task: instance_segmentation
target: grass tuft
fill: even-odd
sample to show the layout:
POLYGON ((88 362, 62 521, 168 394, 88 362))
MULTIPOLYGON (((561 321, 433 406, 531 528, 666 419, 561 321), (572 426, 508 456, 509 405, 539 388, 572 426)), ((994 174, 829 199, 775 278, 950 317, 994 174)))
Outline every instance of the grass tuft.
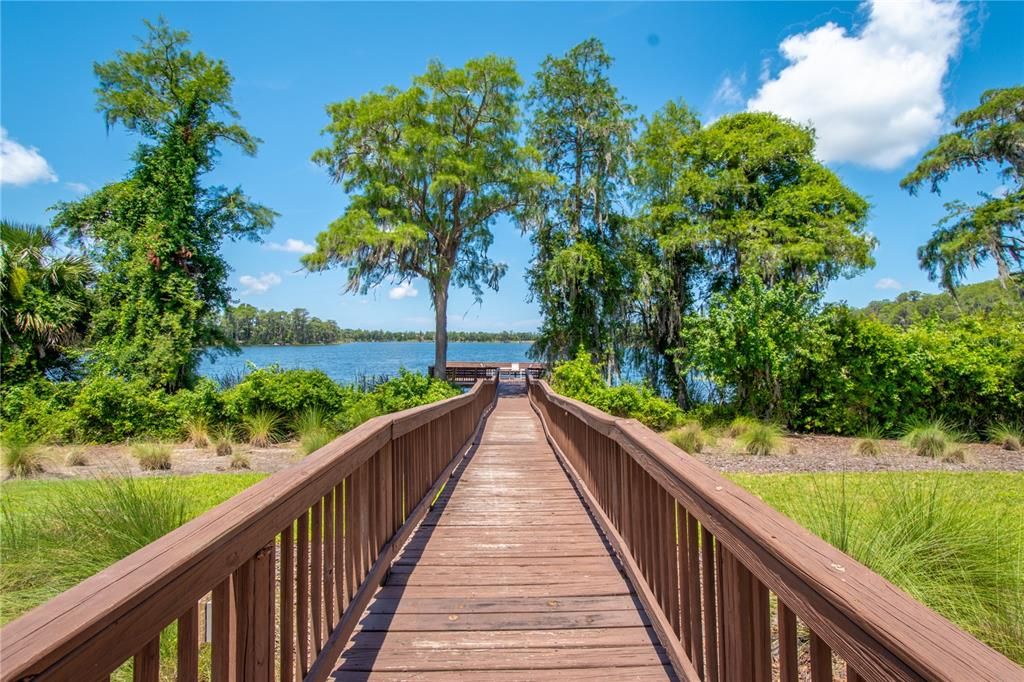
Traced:
POLYGON ((300 412, 298 416, 294 419, 294 428, 296 433, 300 439, 307 435, 315 432, 327 430, 328 422, 327 414, 323 409, 316 406, 309 406, 300 412))
POLYGON ((0 439, 0 451, 2 451, 2 460, 3 468, 8 477, 21 478, 27 478, 44 471, 44 457, 37 444, 10 428, 0 439))
POLYGON ((70 451, 66 457, 65 462, 67 466, 73 467, 88 466, 89 461, 84 451, 79 449, 75 449, 70 451))
POLYGON ((202 449, 207 447, 210 443, 210 438, 209 425, 206 419, 202 417, 196 417, 185 421, 185 427, 188 441, 193 447, 202 449))
POLYGON ((255 447, 268 447, 275 442, 280 434, 281 416, 273 410, 262 408, 242 418, 249 439, 249 443, 255 447))
POLYGON ((1007 423, 1000 423, 989 428, 987 434, 991 443, 995 444, 1008 451, 1020 451, 1024 442, 1024 430, 1019 426, 1007 423))
POLYGON ((132 446, 132 453, 137 460, 140 467, 144 470, 170 470, 172 466, 171 456, 172 452, 171 446, 163 443, 140 443, 132 446))
POLYGON ((754 422, 745 429, 737 438, 744 451, 748 454, 758 456, 768 456, 778 452, 783 442, 782 438, 783 432, 779 427, 773 424, 754 422))
POLYGON ((731 421, 726 432, 729 437, 734 438, 738 438, 744 434, 751 427, 760 425, 760 422, 754 418, 746 416, 738 416, 731 421))
POLYGON ((946 421, 940 419, 929 422, 921 422, 913 425, 908 429, 903 438, 905 445, 914 451, 917 455, 935 459, 941 459, 957 446, 964 436, 957 431, 946 421))
POLYGON ((303 455, 309 455, 332 441, 335 437, 331 432, 326 429, 321 429, 308 432, 301 436, 300 443, 300 449, 303 455))
POLYGON ((235 470, 250 469, 251 465, 249 456, 243 452, 239 451, 234 453, 230 461, 230 468, 235 470))
POLYGON ((854 454, 865 457, 877 457, 883 454, 881 439, 885 436, 879 428, 869 428, 864 431, 853 446, 854 454))
POLYGON ((666 438, 677 447, 689 453, 701 453, 705 446, 713 443, 713 437, 702 426, 699 422, 689 422, 681 427, 667 433, 666 438))
POLYGON ((214 431, 212 436, 216 451, 217 456, 225 457, 232 455, 235 435, 235 430, 230 424, 224 424, 214 431))

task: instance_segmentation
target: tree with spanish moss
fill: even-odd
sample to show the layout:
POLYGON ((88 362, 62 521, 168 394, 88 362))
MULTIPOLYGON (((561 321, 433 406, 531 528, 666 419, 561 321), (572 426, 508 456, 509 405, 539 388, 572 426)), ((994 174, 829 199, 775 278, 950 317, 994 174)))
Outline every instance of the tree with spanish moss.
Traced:
POLYGON ((947 214, 937 224, 931 239, 917 250, 921 265, 933 280, 937 280, 951 293, 962 283, 968 271, 990 260, 995 264, 1000 282, 1004 288, 1016 287, 1019 293, 1024 293, 1024 282, 1018 281, 1024 264, 1024 85, 984 91, 978 107, 960 114, 954 121, 954 130, 941 136, 934 148, 928 151, 914 170, 901 180, 900 186, 914 194, 925 184, 938 195, 942 184, 956 171, 974 169, 978 174, 996 168, 1005 186, 1000 193, 979 192, 982 201, 974 205, 958 200, 945 203, 947 214))
POLYGON ((162 19, 155 23, 146 22, 148 33, 135 51, 120 51, 112 61, 96 64, 98 106, 108 127, 119 125, 143 138, 134 155, 135 166, 124 180, 110 184, 78 201, 56 205, 55 226, 69 229, 99 266, 89 362, 96 370, 147 381, 170 392, 192 383, 199 359, 211 348, 233 348, 217 326, 217 314, 229 304, 228 266, 219 250, 223 239, 256 239, 272 226, 276 213, 250 199, 241 189, 204 185, 202 177, 214 169, 222 147, 229 144, 252 156, 260 142, 238 123, 231 95, 232 77, 224 63, 188 49, 189 34, 174 30, 162 19))
POLYGON ((313 272, 340 265, 348 268, 347 290, 364 292, 386 281, 407 282, 418 277, 427 281, 435 314, 435 375, 443 378, 447 355, 447 311, 450 286, 467 287, 480 301, 485 286, 496 291, 507 265, 491 259, 488 252, 493 240, 491 228, 500 215, 515 215, 534 202, 537 191, 549 181, 537 167, 534 152, 518 142, 520 78, 512 60, 489 55, 450 69, 435 61, 405 91, 394 86, 328 106, 330 144, 312 156, 349 195, 345 212, 318 235, 316 251, 303 258, 304 267, 313 272))
POLYGON ((523 227, 530 232, 535 256, 526 276, 534 299, 539 303, 544 322, 533 353, 549 361, 571 358, 581 345, 604 366, 608 377, 617 374, 625 346, 626 289, 621 232, 625 226, 624 190, 628 180, 630 146, 634 126, 633 107, 627 103, 607 76, 613 61, 599 40, 591 38, 573 47, 563 56, 549 56, 543 61, 527 97, 532 116, 529 129, 529 141, 541 152, 544 169, 558 180, 547 189, 532 212, 525 216, 523 227))

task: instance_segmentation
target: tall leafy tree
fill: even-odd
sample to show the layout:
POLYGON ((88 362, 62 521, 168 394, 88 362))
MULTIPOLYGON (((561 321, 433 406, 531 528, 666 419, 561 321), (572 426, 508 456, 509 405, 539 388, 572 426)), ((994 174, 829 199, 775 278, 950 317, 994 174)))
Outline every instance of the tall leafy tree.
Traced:
MULTIPOLYGON (((635 292, 650 296, 636 305, 643 335, 655 340, 661 370, 681 405, 688 402, 687 376, 699 359, 692 342, 696 337, 681 332, 696 325, 708 329, 699 312, 717 295, 717 309, 746 281, 770 293, 758 299, 771 300, 772 287, 793 285, 810 296, 820 293, 832 278, 855 274, 871 264, 874 239, 865 231, 868 203, 814 158, 814 132, 771 114, 746 113, 723 117, 709 126, 699 127, 691 111, 673 103, 651 119, 639 141, 636 167, 637 229, 648 248, 649 287, 633 286, 635 292)), ((741 396, 756 393, 758 377, 740 372, 732 374, 745 383, 731 387, 741 396)), ((720 315, 710 320, 713 327, 728 318, 720 315)), ((742 335, 743 328, 733 324, 732 331, 742 335)))
POLYGON ((54 231, 37 226, 19 225, 3 220, 0 224, 0 315, 0 372, 4 386, 8 386, 42 376, 46 373, 70 371, 73 365, 73 348, 83 337, 88 327, 90 294, 88 289, 94 278, 92 267, 85 257, 75 254, 56 256, 57 236, 54 231))
POLYGON ((876 241, 866 231, 868 204, 862 197, 842 183, 838 176, 814 158, 814 131, 769 113, 744 113, 727 116, 676 141, 681 170, 665 203, 653 203, 652 213, 670 224, 660 242, 669 253, 679 249, 699 248, 707 264, 708 293, 733 291, 745 275, 757 276, 769 287, 784 281, 806 283, 820 290, 836 277, 851 276, 874 263, 870 254, 876 241))
POLYGON ((260 142, 238 123, 231 95, 232 77, 224 63, 188 49, 189 34, 172 29, 162 20, 146 24, 148 32, 136 51, 120 51, 112 61, 96 64, 98 107, 108 127, 120 125, 143 138, 134 155, 135 166, 125 180, 107 186, 77 202, 58 204, 54 225, 68 227, 88 248, 101 269, 97 285, 97 311, 93 320, 91 361, 101 370, 143 379, 172 391, 191 382, 199 359, 208 349, 230 346, 216 324, 216 315, 229 303, 228 267, 219 250, 223 239, 256 239, 273 224, 274 212, 254 202, 240 190, 203 184, 203 176, 214 169, 221 149, 227 143, 252 156, 260 142))
POLYGON ((345 212, 317 237, 317 249, 302 260, 312 272, 339 265, 348 267, 348 290, 364 292, 386 281, 408 281, 419 276, 427 281, 435 314, 435 375, 443 376, 447 355, 447 315, 449 286, 468 287, 479 300, 484 286, 496 290, 507 266, 488 257, 494 221, 502 214, 516 214, 535 201, 534 195, 548 180, 537 168, 533 153, 517 141, 521 81, 511 60, 489 55, 452 69, 435 62, 405 90, 393 87, 327 106, 331 121, 324 131, 332 137, 331 145, 317 151, 313 156, 347 192, 349 200, 345 212))
POLYGON ((618 205, 628 174, 634 108, 626 103, 607 77, 613 61, 599 40, 589 38, 559 57, 550 56, 544 60, 527 97, 532 114, 528 139, 542 154, 543 168, 557 179, 523 223, 530 231, 536 254, 526 277, 545 318, 539 340, 534 344, 535 353, 550 360, 570 358, 581 344, 613 374, 624 350, 622 336, 625 311, 621 230, 626 222, 618 205))
POLYGON ((701 281, 707 271, 704 254, 697 244, 675 244, 674 248, 666 248, 661 242, 676 230, 678 222, 688 220, 690 216, 673 203, 677 179, 688 168, 691 160, 688 142, 701 126, 698 116, 682 101, 670 102, 644 122, 633 153, 632 182, 632 199, 637 212, 627 233, 627 258, 629 278, 632 356, 653 386, 666 386, 684 408, 690 401, 686 372, 676 368, 676 358, 680 356, 680 346, 687 342, 680 334, 685 319, 693 310, 701 281))
POLYGON ((968 271, 991 259, 996 264, 999 280, 1007 288, 1024 267, 1024 85, 990 90, 982 94, 979 106, 956 117, 954 131, 941 136, 936 146, 927 152, 917 167, 900 181, 901 187, 914 194, 926 183, 934 193, 940 193, 940 186, 955 171, 973 169, 979 173, 996 168, 1006 186, 1001 194, 980 193, 982 202, 973 206, 959 200, 946 203, 947 215, 939 222, 930 240, 917 251, 921 266, 951 292, 961 283, 968 271))

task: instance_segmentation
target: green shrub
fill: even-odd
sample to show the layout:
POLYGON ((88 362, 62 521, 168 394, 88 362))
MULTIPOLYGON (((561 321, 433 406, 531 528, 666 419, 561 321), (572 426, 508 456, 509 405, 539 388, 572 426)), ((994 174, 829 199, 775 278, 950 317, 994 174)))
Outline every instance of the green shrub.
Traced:
POLYGON ((903 439, 905 445, 914 451, 917 455, 935 459, 944 457, 958 445, 958 441, 964 437, 942 419, 926 422, 918 422, 907 429, 903 439))
POLYGON ((711 436, 703 428, 699 422, 689 422, 680 428, 667 433, 666 436, 669 441, 686 452, 691 453, 701 453, 704 447, 712 442, 711 436))
POLYGON ((656 394, 650 387, 631 384, 608 387, 602 378, 598 367, 592 363, 589 354, 581 347, 573 360, 559 364, 553 371, 551 386, 555 391, 570 398, 584 402, 616 416, 637 419, 652 429, 661 430, 671 429, 682 421, 683 413, 676 405, 656 394))
POLYGON ((268 447, 277 440, 280 434, 281 417, 279 413, 271 409, 261 408, 250 414, 245 415, 242 419, 250 444, 256 447, 268 447))
POLYGON ((66 431, 65 420, 66 411, 73 401, 80 387, 80 383, 71 381, 61 382, 49 381, 41 378, 31 382, 10 386, 0 383, 0 416, 5 427, 16 426, 25 437, 38 442, 56 442, 62 439, 66 431))
POLYGON ((460 389, 444 381, 433 378, 423 374, 412 372, 402 368, 397 377, 375 387, 371 394, 373 396, 380 414, 387 414, 461 395, 460 389))
POLYGON ((132 446, 132 453, 137 460, 140 467, 144 470, 170 470, 172 467, 172 446, 162 443, 139 443, 132 446))
POLYGON ((355 391, 350 387, 344 387, 331 380, 324 372, 317 370, 283 370, 277 366, 252 371, 238 384, 223 392, 226 413, 231 420, 240 421, 246 415, 253 414, 260 410, 271 410, 280 415, 296 415, 308 407, 316 407, 328 414, 334 414, 343 410, 346 400, 355 391))
POLYGON ((1000 423, 989 428, 987 433, 990 442, 999 446, 1004 450, 1013 451, 1020 451, 1024 440, 1024 430, 1017 426, 1007 423, 1000 423))
POLYGON ((795 395, 790 422, 797 429, 856 434, 871 426, 879 426, 885 434, 897 432, 901 425, 934 417, 964 425, 970 432, 981 433, 985 425, 1014 420, 1024 411, 1024 318, 993 313, 969 316, 950 323, 929 321, 912 324, 905 331, 837 305, 820 316, 813 331, 800 341, 803 347, 796 365, 795 395))
POLYGON ((208 378, 204 377, 198 380, 193 388, 180 390, 170 398, 172 404, 180 419, 186 424, 191 421, 201 421, 207 424, 217 423, 224 420, 226 416, 226 407, 224 397, 216 382, 208 378))
POLYGON ((782 431, 777 425, 759 422, 749 425, 736 439, 747 454, 758 456, 768 456, 776 453, 782 445, 782 431))
POLYGON ((17 427, 11 426, 6 429, 0 437, 0 450, 2 454, 3 468, 8 477, 25 478, 44 471, 44 459, 37 444, 30 439, 17 427))
POLYGON ((79 442, 115 442, 138 437, 170 438, 177 437, 180 430, 180 423, 165 391, 151 389, 140 381, 129 382, 121 378, 101 375, 91 375, 82 384, 64 418, 65 435, 79 442))

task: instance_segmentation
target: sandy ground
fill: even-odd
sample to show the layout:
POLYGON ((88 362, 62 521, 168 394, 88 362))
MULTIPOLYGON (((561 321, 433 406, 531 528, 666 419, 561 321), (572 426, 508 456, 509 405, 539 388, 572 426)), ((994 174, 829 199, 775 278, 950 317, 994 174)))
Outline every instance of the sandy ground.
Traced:
POLYGON ((965 444, 967 456, 965 463, 949 463, 916 455, 897 440, 881 440, 882 454, 877 457, 866 457, 855 454, 856 438, 821 435, 787 435, 779 453, 771 456, 753 456, 743 453, 733 439, 722 437, 713 445, 707 446, 696 457, 716 469, 727 472, 776 473, 847 471, 869 472, 882 471, 1024 471, 1024 452, 1010 452, 991 444, 965 444))
MULTIPOLYGON (((200 449, 187 444, 176 444, 173 451, 171 471, 145 471, 140 468, 128 445, 59 446, 43 448, 44 472, 32 477, 36 479, 56 479, 93 478, 104 475, 121 475, 130 474, 136 476, 178 474, 182 475, 236 471, 230 468, 231 457, 217 455, 213 446, 200 449), (72 452, 83 454, 87 463, 83 466, 69 466, 65 463, 72 452)), ((294 464, 301 457, 297 442, 284 442, 265 449, 242 444, 234 444, 234 452, 241 452, 248 456, 250 467, 241 471, 272 473, 294 464)))
MULTIPOLYGON (((753 456, 743 453, 733 439, 722 437, 694 456, 710 466, 722 472, 781 473, 858 471, 1024 471, 1024 452, 1010 452, 990 444, 966 444, 967 461, 963 463, 948 463, 918 456, 895 440, 882 441, 882 454, 877 457, 858 456, 854 451, 856 438, 819 435, 787 435, 778 454, 767 456, 753 456)), ((186 444, 176 444, 173 451, 171 471, 145 471, 140 469, 128 445, 65 446, 44 448, 45 470, 32 478, 49 479, 94 478, 98 476, 131 474, 135 476, 229 472, 231 457, 218 457, 213 447, 198 449, 186 444), (82 466, 68 466, 65 461, 72 452, 83 453, 88 464, 82 466)), ((246 453, 250 464, 249 471, 273 473, 292 465, 302 457, 296 441, 277 444, 268 448, 258 448, 245 444, 235 444, 235 451, 246 453)))

